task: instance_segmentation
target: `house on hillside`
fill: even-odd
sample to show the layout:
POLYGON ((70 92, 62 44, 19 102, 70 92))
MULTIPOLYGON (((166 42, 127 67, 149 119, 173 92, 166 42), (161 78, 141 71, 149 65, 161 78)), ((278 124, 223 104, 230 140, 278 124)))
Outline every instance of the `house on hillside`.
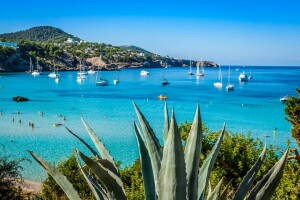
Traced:
POLYGON ((0 42, 0 45, 3 46, 16 47, 18 47, 17 43, 12 43, 4 42, 0 42))
POLYGON ((73 44, 71 43, 76 44, 79 42, 73 38, 68 38, 66 42, 67 43, 71 44, 69 43, 73 44))

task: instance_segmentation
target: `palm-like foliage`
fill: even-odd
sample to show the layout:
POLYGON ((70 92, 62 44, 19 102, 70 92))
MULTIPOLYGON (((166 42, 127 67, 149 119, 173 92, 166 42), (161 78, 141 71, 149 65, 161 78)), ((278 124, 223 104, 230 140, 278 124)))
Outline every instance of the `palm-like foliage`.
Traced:
MULTIPOLYGON (((208 186, 209 190, 206 199, 212 200, 223 199, 230 199, 227 194, 228 186, 221 192, 222 179, 212 192, 209 186, 209 178, 214 164, 221 146, 225 131, 225 123, 218 139, 210 153, 204 161, 200 169, 199 168, 202 140, 202 124, 199 105, 197 107, 191 130, 185 148, 183 147, 173 109, 170 121, 169 118, 167 104, 165 104, 164 114, 165 118, 164 123, 164 147, 162 148, 157 138, 148 122, 134 102, 133 103, 142 131, 134 120, 134 128, 138 144, 142 168, 145 196, 147 200, 163 200, 167 199, 182 200, 204 200, 208 186)), ((104 145, 87 123, 82 119, 84 125, 98 152, 94 151, 84 140, 68 129, 67 130, 87 147, 93 155, 95 159, 92 159, 76 149, 76 153, 97 178, 98 182, 82 167, 78 160, 78 164, 96 199, 103 200, 121 200, 126 199, 124 187, 118 170, 111 155, 104 145)), ((267 174, 253 188, 252 185, 261 166, 265 157, 267 149, 265 147, 259 158, 244 178, 233 197, 234 200, 241 199, 270 199, 276 188, 282 175, 285 164, 287 160, 288 150, 267 174)), ((79 196, 69 181, 57 170, 35 153, 30 151, 30 153, 33 157, 56 181, 70 199, 79 199, 79 196)))

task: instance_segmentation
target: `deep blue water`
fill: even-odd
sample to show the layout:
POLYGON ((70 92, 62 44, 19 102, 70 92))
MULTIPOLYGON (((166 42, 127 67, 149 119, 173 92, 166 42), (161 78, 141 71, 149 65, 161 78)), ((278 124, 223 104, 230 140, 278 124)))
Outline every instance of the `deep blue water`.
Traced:
MULTIPOLYGON (((0 80, 0 110, 2 114, 0 118, 0 144, 5 145, 7 153, 12 154, 16 157, 23 157, 30 158, 26 150, 34 151, 49 161, 55 163, 69 156, 75 147, 88 153, 83 146, 62 127, 52 127, 56 123, 63 123, 73 131, 88 141, 90 141, 80 120, 82 115, 104 142, 116 160, 122 161, 123 166, 130 164, 138 157, 138 150, 132 126, 132 118, 136 118, 131 101, 133 98, 149 121, 162 143, 163 117, 163 110, 164 102, 157 99, 158 95, 163 94, 169 97, 168 102, 169 107, 174 106, 176 116, 179 123, 186 121, 192 121, 197 101, 201 104, 202 119, 212 131, 220 130, 224 121, 228 124, 226 129, 234 132, 247 133, 251 131, 253 137, 257 137, 266 142, 285 148, 287 139, 291 139, 294 145, 294 141, 290 135, 290 125, 284 118, 284 105, 279 100, 283 95, 296 95, 295 88, 300 86, 300 67, 252 67, 252 74, 254 78, 245 83, 238 83, 238 76, 242 68, 237 72, 233 66, 231 73, 231 81, 235 86, 235 90, 231 92, 226 92, 225 87, 227 80, 227 68, 223 66, 223 89, 215 88, 213 83, 217 81, 218 69, 206 69, 205 77, 196 80, 196 76, 187 76, 188 68, 149 69, 151 75, 144 77, 139 75, 140 69, 127 69, 117 72, 101 72, 102 76, 110 81, 110 85, 105 87, 95 87, 95 75, 89 75, 87 79, 81 83, 76 82, 76 72, 61 72, 61 79, 59 83, 48 77, 48 72, 36 77, 25 73, 2 73, 0 80), (31 101, 19 103, 11 100, 16 95, 28 97, 31 101), (171 84, 167 86, 160 86, 163 74, 171 84), (111 84, 116 75, 120 78, 120 83, 116 85, 111 84), (35 123, 34 129, 28 126, 29 121, 35 123), (65 122, 57 115, 59 114, 67 117, 65 122), (277 136, 273 135, 273 128, 277 127, 277 136), (43 118, 38 114, 39 110, 44 113, 43 118), (263 138, 262 134, 271 135, 263 138), (17 123, 20 118, 22 123, 17 123), (11 119, 15 117, 15 123, 11 119), (16 114, 19 109, 20 115, 16 114), (13 138, 13 142, 8 141, 13 138)), ((34 162, 32 163, 24 163, 24 177, 29 179, 42 180, 46 173, 34 162)))

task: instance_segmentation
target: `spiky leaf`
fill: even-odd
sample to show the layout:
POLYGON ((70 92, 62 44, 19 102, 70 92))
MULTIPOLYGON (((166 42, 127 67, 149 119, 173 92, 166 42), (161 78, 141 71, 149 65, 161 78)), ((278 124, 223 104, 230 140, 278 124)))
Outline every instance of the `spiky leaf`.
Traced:
POLYGON ((216 159, 219 152, 224 135, 225 131, 225 122, 224 125, 220 135, 218 139, 213 148, 207 157, 204 161, 199 171, 198 180, 198 198, 199 200, 203 200, 205 195, 205 191, 207 186, 210 175, 211 172, 216 159))
POLYGON ((233 200, 237 200, 244 199, 248 192, 249 192, 250 188, 252 185, 261 166, 264 160, 266 153, 267 148, 265 146, 259 158, 258 159, 243 179, 238 188, 234 196, 233 200))
POLYGON ((155 183, 156 192, 158 195, 159 191, 159 172, 161 167, 162 153, 162 149, 157 138, 154 133, 148 122, 135 103, 133 101, 133 105, 135 109, 137 115, 141 126, 144 133, 148 151, 149 151, 149 154, 151 161, 155 183))
POLYGON ((218 184, 210 194, 208 195, 207 200, 218 200, 219 198, 220 191, 222 184, 224 180, 224 177, 222 177, 222 178, 219 182, 218 184))
POLYGON ((105 192, 104 191, 94 178, 87 173, 82 166, 78 160, 77 162, 79 167, 83 175, 89 186, 92 191, 92 192, 97 200, 108 200, 108 198, 105 192))
POLYGON ((97 158, 100 158, 100 156, 95 152, 91 146, 87 144, 84 140, 74 133, 69 129, 66 127, 65 127, 69 133, 77 139, 84 145, 85 145, 90 152, 97 158))
POLYGON ((164 147, 163 153, 163 157, 161 165, 161 169, 159 177, 159 184, 160 186, 158 200, 165 200, 169 199, 176 200, 181 200, 186 199, 186 185, 187 187, 186 173, 183 148, 178 128, 175 117, 173 112, 169 131, 167 140, 164 147))
POLYGON ((286 163, 289 150, 287 149, 285 153, 281 158, 268 172, 255 186, 251 191, 248 197, 247 196, 247 200, 266 200, 271 199, 272 196, 275 191, 276 188, 279 183, 283 173, 284 168, 286 163))
POLYGON ((139 149, 141 164, 142 170, 142 174, 144 186, 144 188, 146 200, 152 200, 156 199, 155 186, 154 177, 152 168, 151 164, 151 160, 144 140, 142 137, 142 135, 135 121, 134 123, 134 127, 137 140, 139 149))
POLYGON ((80 200, 80 198, 77 192, 74 188, 72 184, 68 181, 66 177, 62 174, 56 168, 52 166, 41 157, 32 151, 29 151, 29 152, 35 161, 45 169, 53 178, 56 182, 61 188, 70 200, 80 200))
POLYGON ((193 123, 187 140, 185 152, 185 158, 187 177, 187 199, 192 200, 196 199, 197 197, 198 181, 198 171, 200 159, 202 140, 203 135, 202 134, 202 124, 201 120, 199 104, 197 104, 197 107, 193 123))
POLYGON ((86 156, 78 150, 76 148, 76 152, 79 156, 91 170, 99 179, 101 183, 101 185, 107 193, 108 198, 111 200, 125 200, 126 198, 125 191, 123 187, 123 183, 119 181, 117 176, 109 170, 108 170, 102 166, 102 165, 86 156))
POLYGON ((165 102, 164 109, 164 143, 167 139, 167 135, 169 130, 169 126, 170 124, 168 111, 167 102, 165 102))
POLYGON ((110 153, 106 148, 105 146, 99 138, 94 132, 91 128, 86 122, 83 118, 81 118, 84 125, 95 146, 103 159, 106 159, 112 163, 118 172, 118 170, 116 166, 113 158, 110 153))

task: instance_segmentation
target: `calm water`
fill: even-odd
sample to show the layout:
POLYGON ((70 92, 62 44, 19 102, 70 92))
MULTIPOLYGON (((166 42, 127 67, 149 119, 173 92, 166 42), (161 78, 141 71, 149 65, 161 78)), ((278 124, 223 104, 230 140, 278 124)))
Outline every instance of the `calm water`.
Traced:
MULTIPOLYGON (((213 82, 217 81, 218 69, 206 69, 206 76, 197 80, 195 76, 187 76, 188 68, 149 69, 151 75, 144 77, 139 76, 140 69, 125 69, 119 72, 101 72, 102 76, 110 81, 110 85, 105 87, 98 87, 94 85, 96 75, 90 75, 81 83, 76 82, 76 72, 61 72, 61 79, 59 83, 48 77, 48 73, 37 77, 24 73, 11 73, 1 74, 0 83, 1 88, 0 95, 0 110, 2 114, 0 118, 0 144, 6 145, 6 152, 18 157, 30 158, 26 150, 34 151, 49 161, 55 163, 69 156, 75 147, 87 153, 84 147, 66 131, 64 127, 52 127, 56 123, 62 123, 86 140, 90 141, 80 120, 82 115, 104 142, 116 160, 122 161, 123 166, 130 164, 138 157, 138 150, 132 126, 132 118, 136 118, 131 102, 133 98, 149 120, 160 141, 162 141, 163 119, 163 108, 164 102, 157 99, 158 95, 163 94, 169 97, 168 102, 169 106, 174 106, 178 122, 192 121, 197 100, 201 103, 202 119, 212 131, 221 130, 222 122, 227 121, 227 129, 234 132, 247 133, 251 131, 253 137, 257 137, 267 142, 285 148, 287 139, 292 139, 289 132, 290 126, 284 119, 284 105, 278 99, 286 95, 295 95, 295 87, 300 87, 300 67, 252 67, 253 79, 245 83, 238 83, 238 76, 241 71, 232 70, 231 81, 235 86, 235 90, 227 93, 224 85, 222 89, 214 88, 213 82), (31 101, 18 103, 11 100, 16 95, 28 97, 31 101), (171 84, 167 86, 160 86, 163 74, 171 84), (117 75, 120 79, 120 84, 113 86, 112 81, 117 75), (272 134, 274 126, 278 129, 276 137, 272 134), (34 129, 28 126, 29 121, 35 123, 34 129), (59 114, 66 116, 66 121, 63 121, 59 114), (38 114, 39 110, 44 113, 43 118, 38 114), (271 135, 263 138, 262 134, 271 135), (19 109, 21 114, 16 114, 19 109), (22 123, 17 123, 20 118, 22 123), (15 123, 11 119, 15 117, 15 123), (13 138, 13 142, 8 141, 13 138)), ((29 179, 42 180, 46 173, 34 162, 23 164, 25 168, 24 177, 29 179)), ((227 68, 223 67, 223 74, 224 82, 227 82, 227 68)))

